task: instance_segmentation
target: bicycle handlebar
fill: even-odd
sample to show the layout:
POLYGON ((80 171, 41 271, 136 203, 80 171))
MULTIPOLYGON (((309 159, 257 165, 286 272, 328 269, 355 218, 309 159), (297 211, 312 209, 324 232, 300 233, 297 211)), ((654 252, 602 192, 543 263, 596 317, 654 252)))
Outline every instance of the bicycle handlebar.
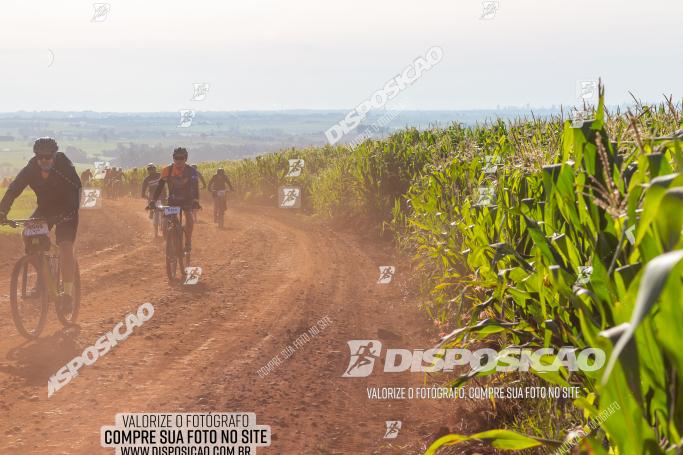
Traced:
POLYGON ((28 219, 20 219, 12 220, 8 219, 0 223, 0 225, 5 225, 10 226, 14 228, 30 223, 39 222, 46 222, 48 221, 42 218, 30 218, 28 219))
POLYGON ((150 211, 155 210, 153 211, 158 211, 162 212, 164 209, 174 207, 179 207, 181 211, 185 212, 186 211, 183 207, 179 206, 173 206, 163 205, 159 205, 161 206, 156 206, 152 208, 148 206, 146 207, 145 208, 146 211, 150 211))

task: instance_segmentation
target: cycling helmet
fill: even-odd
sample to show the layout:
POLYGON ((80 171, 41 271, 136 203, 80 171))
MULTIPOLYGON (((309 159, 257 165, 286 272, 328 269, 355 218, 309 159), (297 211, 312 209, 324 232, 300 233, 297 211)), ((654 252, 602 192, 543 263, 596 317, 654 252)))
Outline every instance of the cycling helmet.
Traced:
POLYGON ((152 163, 149 163, 146 167, 147 170, 150 171, 154 171, 156 170, 156 166, 152 163))
POLYGON ((34 153, 43 152, 49 152, 54 153, 58 151, 58 147, 57 143, 53 138, 49 137, 42 137, 37 139, 36 139, 34 143, 33 148, 34 153))
POLYGON ((218 168, 216 172, 218 173, 216 174, 223 175, 225 173, 224 168, 220 167, 222 168, 218 168))

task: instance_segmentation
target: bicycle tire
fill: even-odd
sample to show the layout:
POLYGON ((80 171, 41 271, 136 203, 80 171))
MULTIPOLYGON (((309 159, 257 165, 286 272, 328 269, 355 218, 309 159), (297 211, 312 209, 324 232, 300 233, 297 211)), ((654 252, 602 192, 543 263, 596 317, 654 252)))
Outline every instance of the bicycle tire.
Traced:
POLYGON ((25 256, 16 263, 12 273, 10 288, 10 304, 12 316, 15 326, 20 334, 24 337, 32 340, 39 337, 46 323, 48 310, 47 291, 40 261, 37 256, 32 255, 30 256, 25 256), (35 269, 37 277, 36 282, 36 288, 39 293, 40 305, 40 313, 38 321, 33 330, 28 330, 24 323, 20 314, 18 292, 21 292, 24 297, 26 294, 26 276, 29 265, 35 269), (21 289, 19 289, 19 282, 20 274, 24 275, 21 289))
POLYGON ((185 269, 189 264, 190 253, 185 251, 184 230, 180 223, 177 230, 177 244, 176 252, 178 260, 178 264, 180 273, 180 277, 184 279, 186 274, 185 269))
POLYGON ((177 262, 178 260, 176 242, 177 242, 176 227, 174 226, 167 232, 166 239, 166 264, 167 276, 170 281, 174 281, 177 277, 177 262))
MULTIPOLYGON (((57 316, 60 322, 66 327, 75 325, 80 309, 81 289, 80 270, 77 262, 74 263, 74 275, 73 292, 71 316, 67 317, 61 310, 61 306, 59 304, 55 304, 55 308, 57 316)), ((63 285, 61 271, 57 280, 59 283, 59 290, 63 289, 63 285)))

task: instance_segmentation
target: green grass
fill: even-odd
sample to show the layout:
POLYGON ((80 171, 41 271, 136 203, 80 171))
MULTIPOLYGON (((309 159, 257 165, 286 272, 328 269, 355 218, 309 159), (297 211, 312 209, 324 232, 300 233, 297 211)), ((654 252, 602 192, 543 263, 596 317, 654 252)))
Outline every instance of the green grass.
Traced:
MULTIPOLYGON (((8 216, 9 219, 20 219, 29 217, 32 214, 36 207, 36 199, 35 194, 31 189, 27 188, 22 194, 21 196, 16 199, 8 216)), ((6 234, 9 233, 20 233, 20 229, 15 229, 8 226, 0 226, 0 233, 6 234)), ((0 198, 4 196, 6 189, 0 189, 0 198)))

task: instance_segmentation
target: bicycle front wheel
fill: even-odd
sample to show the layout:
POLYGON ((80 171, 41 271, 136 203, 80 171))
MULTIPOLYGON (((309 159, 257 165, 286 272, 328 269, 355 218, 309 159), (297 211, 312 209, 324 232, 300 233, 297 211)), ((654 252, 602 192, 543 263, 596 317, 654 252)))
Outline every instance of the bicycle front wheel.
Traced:
POLYGON ((190 258, 190 253, 185 250, 185 246, 184 237, 185 235, 183 227, 179 227, 178 234, 178 241, 176 245, 178 264, 179 274, 181 279, 184 280, 186 276, 185 269, 189 266, 190 258))
MULTIPOLYGON (((180 229, 176 226, 168 230, 166 237, 166 265, 168 280, 173 281, 177 279, 178 260, 179 256, 178 251, 182 248, 181 243, 181 235, 180 229)), ((182 269, 182 264, 180 266, 182 269)))
POLYGON ((10 303, 12 316, 16 327, 20 334, 26 338, 31 339, 38 338, 45 325, 48 311, 48 294, 45 279, 41 265, 41 261, 39 257, 31 255, 21 258, 15 266, 12 274, 10 286, 10 303))

